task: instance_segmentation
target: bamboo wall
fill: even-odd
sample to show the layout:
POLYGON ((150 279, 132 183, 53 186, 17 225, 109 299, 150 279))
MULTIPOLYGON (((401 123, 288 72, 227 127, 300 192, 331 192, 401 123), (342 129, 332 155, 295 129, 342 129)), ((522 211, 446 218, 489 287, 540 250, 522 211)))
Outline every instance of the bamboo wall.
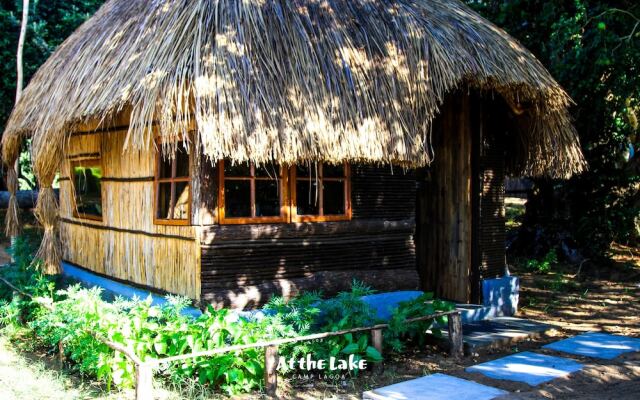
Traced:
POLYGON ((154 225, 153 220, 154 195, 153 186, 155 151, 122 151, 126 134, 125 130, 99 134, 81 134, 72 136, 67 146, 67 157, 71 160, 94 158, 97 154, 101 157, 103 174, 102 191, 103 221, 93 221, 74 217, 72 184, 69 178, 69 162, 62 163, 61 172, 62 179, 60 183, 61 231, 65 260, 104 275, 196 299, 200 298, 200 250, 195 234, 195 228, 191 226, 176 226, 154 225))

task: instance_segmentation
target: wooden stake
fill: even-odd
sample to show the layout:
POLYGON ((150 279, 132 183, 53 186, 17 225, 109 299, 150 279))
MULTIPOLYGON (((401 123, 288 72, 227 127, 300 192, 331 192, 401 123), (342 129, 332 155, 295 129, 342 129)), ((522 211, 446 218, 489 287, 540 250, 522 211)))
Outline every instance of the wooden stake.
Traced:
POLYGON ((265 390, 267 395, 273 397, 277 396, 277 367, 279 358, 278 351, 278 346, 269 346, 265 348, 265 390))
POLYGON ((153 400, 153 370, 151 366, 143 364, 136 364, 136 400, 153 400))
MULTIPOLYGON (((383 348, 383 334, 382 329, 372 329, 371 332, 371 339, 372 345, 382 356, 383 348)), ((373 371, 376 373, 382 373, 384 369, 383 361, 374 364, 373 371)))
POLYGON ((464 356, 464 351, 463 338, 461 317, 461 313, 456 313, 448 316, 448 328, 450 343, 450 352, 452 357, 459 359, 464 356))
POLYGON ((58 357, 59 367, 62 368, 63 368, 65 359, 63 342, 59 340, 58 345, 58 357))

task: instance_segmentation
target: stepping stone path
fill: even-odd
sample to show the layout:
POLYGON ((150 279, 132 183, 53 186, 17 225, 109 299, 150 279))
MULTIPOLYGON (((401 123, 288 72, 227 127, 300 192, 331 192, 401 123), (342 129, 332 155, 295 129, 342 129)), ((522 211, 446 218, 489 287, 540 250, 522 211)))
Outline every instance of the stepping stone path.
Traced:
POLYGON ((535 386, 569 374, 581 370, 583 365, 572 360, 568 359, 529 352, 522 352, 468 368, 465 370, 468 372, 478 372, 488 377, 495 379, 522 382, 535 386))
MULTIPOLYGON (((423 399, 446 400, 461 400, 472 399, 487 400, 507 394, 505 391, 468 380, 442 374, 434 374, 428 376, 380 388, 363 393, 363 399, 374 400, 418 400, 423 399)), ((523 382, 533 386, 582 370, 582 364, 569 358, 549 356, 533 352, 522 352, 467 368, 467 372, 479 373, 493 379, 523 382)), ((594 332, 584 334, 547 345, 542 348, 577 355, 605 359, 612 359, 624 353, 640 351, 640 339, 594 332)))
POLYGON ((640 339, 601 333, 591 332, 543 346, 543 348, 576 355, 605 359, 613 359, 624 353, 631 352, 640 352, 640 339))
POLYGON ((363 399, 368 400, 405 400, 426 399, 443 400, 455 398, 457 400, 489 400, 508 393, 502 390, 479 384, 475 382, 459 378, 437 373, 435 374, 373 390, 363 394, 363 399))

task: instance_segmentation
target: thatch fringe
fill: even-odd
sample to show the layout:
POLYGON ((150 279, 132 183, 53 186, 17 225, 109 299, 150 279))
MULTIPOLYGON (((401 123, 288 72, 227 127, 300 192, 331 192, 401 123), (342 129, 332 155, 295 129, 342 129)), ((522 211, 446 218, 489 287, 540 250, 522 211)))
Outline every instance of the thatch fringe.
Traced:
POLYGON ((42 260, 43 264, 41 266, 43 273, 52 275, 61 273, 60 263, 62 259, 62 250, 58 234, 58 206, 54 190, 50 185, 46 186, 41 186, 35 211, 36 218, 42 224, 44 231, 42 242, 35 256, 35 260, 42 260))
MULTIPOLYGON (((564 177, 583 170, 584 160, 567 111, 571 100, 535 57, 504 31, 491 24, 457 0, 336 0, 329 2, 322 0, 192 0, 110 0, 60 47, 32 79, 7 126, 8 137, 25 134, 47 138, 46 143, 64 143, 66 136, 81 124, 108 120, 125 109, 132 111, 126 146, 139 149, 151 147, 152 125, 157 124, 164 138, 184 136, 195 128, 200 150, 213 159, 265 162, 274 159, 284 163, 315 161, 389 162, 407 166, 424 166, 433 159, 429 129, 446 93, 465 87, 494 91, 516 103, 532 104, 529 130, 521 132, 526 151, 517 164, 524 174, 564 177)), ((61 155, 45 146, 34 148, 34 160, 51 166, 61 155)))
POLYGON ((21 231, 21 226, 19 220, 19 209, 16 195, 18 188, 18 179, 16 173, 13 162, 7 169, 7 186, 10 195, 5 220, 5 235, 8 237, 15 237, 19 235, 21 231))

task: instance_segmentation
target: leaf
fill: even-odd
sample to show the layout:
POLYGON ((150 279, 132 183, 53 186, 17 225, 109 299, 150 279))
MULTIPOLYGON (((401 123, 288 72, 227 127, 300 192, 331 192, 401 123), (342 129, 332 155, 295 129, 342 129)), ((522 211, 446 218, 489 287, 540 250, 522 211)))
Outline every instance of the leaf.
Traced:
POLYGON ((378 350, 371 346, 370 346, 366 348, 366 352, 365 353, 368 359, 374 361, 374 362, 378 362, 383 360, 382 356, 378 350))
POLYGON ((359 347, 357 343, 351 343, 344 348, 343 348, 341 352, 347 354, 354 354, 358 352, 359 351, 359 347))
POLYGON ((166 355, 167 353, 167 344, 164 342, 155 342, 154 345, 154 349, 158 355, 166 355))
POLYGON ((368 345, 368 336, 366 335, 362 335, 358 341, 358 350, 361 352, 365 351, 368 345))

